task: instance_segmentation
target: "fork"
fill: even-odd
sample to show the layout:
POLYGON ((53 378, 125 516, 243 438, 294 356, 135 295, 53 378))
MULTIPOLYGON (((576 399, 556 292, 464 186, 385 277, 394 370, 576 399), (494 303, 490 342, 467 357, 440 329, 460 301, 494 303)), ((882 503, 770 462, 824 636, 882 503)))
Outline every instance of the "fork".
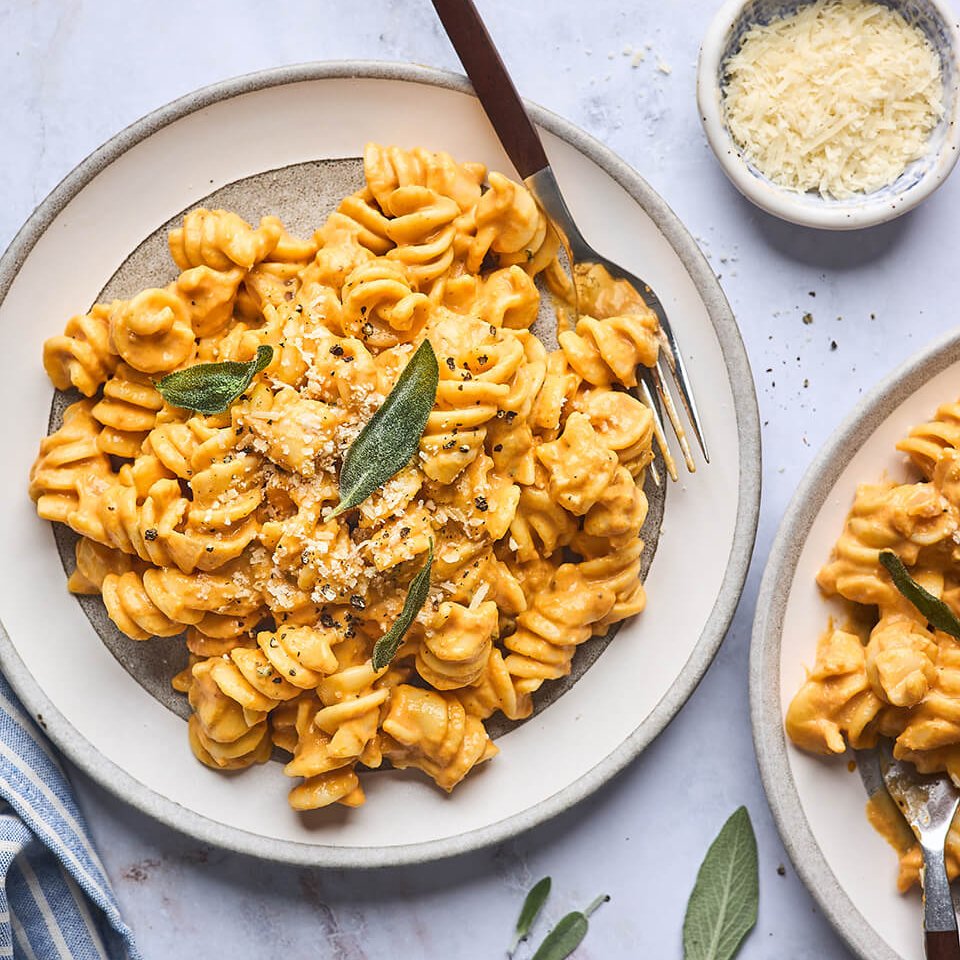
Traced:
POLYGON ((862 778, 871 796, 884 786, 900 810, 920 844, 924 863, 922 877, 924 916, 925 954, 928 960, 960 960, 960 943, 956 917, 945 862, 945 846, 949 830, 960 803, 960 793, 947 775, 922 775, 911 763, 894 758, 890 741, 883 741, 874 751, 857 751, 862 778), (883 779, 878 782, 877 771, 883 779))
MULTIPOLYGON (((593 249, 580 232, 566 204, 539 137, 500 56, 472 0, 433 0, 433 5, 473 85, 475 91, 499 139, 524 182, 559 234, 572 268, 576 301, 583 299, 582 281, 605 270, 612 282, 628 284, 635 297, 643 300, 659 320, 661 354, 679 392, 681 405, 702 452, 705 463, 710 461, 701 421, 690 380, 679 345, 660 299, 649 285, 593 249)), ((661 402, 681 450, 687 469, 692 473, 696 469, 687 437, 660 358, 653 368, 640 367, 640 390, 654 417, 654 433, 667 470, 673 480, 677 480, 676 466, 668 447, 659 408, 661 402)))

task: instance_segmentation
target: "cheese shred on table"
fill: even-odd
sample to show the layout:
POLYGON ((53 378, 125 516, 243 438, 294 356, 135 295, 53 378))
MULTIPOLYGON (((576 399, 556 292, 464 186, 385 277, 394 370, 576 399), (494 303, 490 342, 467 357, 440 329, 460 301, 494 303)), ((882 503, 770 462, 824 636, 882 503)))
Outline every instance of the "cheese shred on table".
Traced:
POLYGON ((725 63, 724 107, 729 130, 749 163, 778 184, 799 191, 815 191, 838 199, 873 191, 893 182, 911 162, 925 155, 929 136, 943 114, 943 89, 939 57, 921 31, 889 7, 863 0, 817 0, 790 16, 746 31, 739 50, 725 63))

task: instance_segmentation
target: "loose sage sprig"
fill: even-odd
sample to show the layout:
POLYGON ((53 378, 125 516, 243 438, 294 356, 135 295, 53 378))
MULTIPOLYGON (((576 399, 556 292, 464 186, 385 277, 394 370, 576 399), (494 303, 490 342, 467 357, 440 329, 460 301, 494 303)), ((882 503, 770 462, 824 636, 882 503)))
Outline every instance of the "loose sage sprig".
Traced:
POLYGON ((731 815, 710 847, 700 867, 695 885, 689 899, 683 929, 684 960, 732 960, 743 940, 756 924, 759 892, 757 850, 755 836, 746 807, 742 806, 731 815))
POLYGON ((588 919, 600 905, 610 900, 610 896, 605 894, 598 897, 582 911, 576 911, 568 914, 559 921, 548 934, 531 960, 565 960, 579 945, 587 934, 589 927, 588 919))
POLYGON ((508 957, 512 957, 520 943, 528 938, 533 924, 549 896, 552 879, 548 876, 538 881, 530 890, 525 899, 515 927, 514 937, 507 952, 508 957))
POLYGON ((930 593, 912 578, 900 558, 893 551, 882 551, 879 556, 880 563, 887 569, 896 588, 935 628, 960 640, 960 620, 944 602, 930 593))
POLYGON ((429 592, 431 571, 433 559, 433 540, 430 539, 427 562, 412 580, 400 615, 387 633, 378 640, 374 647, 372 658, 372 663, 375 670, 380 670, 387 666, 395 656, 406 633, 425 601, 429 592))
POLYGON ((344 458, 339 480, 340 503, 332 513, 332 517, 358 505, 406 466, 416 451, 435 401, 439 378, 438 362, 430 341, 424 340, 401 373, 394 388, 351 445, 344 458))
POLYGON ((156 383, 157 390, 166 401, 172 405, 205 414, 223 413, 249 386, 254 376, 266 368, 272 361, 274 353, 272 346, 260 345, 257 350, 256 356, 248 362, 229 361, 197 364, 174 372, 164 377, 156 383))

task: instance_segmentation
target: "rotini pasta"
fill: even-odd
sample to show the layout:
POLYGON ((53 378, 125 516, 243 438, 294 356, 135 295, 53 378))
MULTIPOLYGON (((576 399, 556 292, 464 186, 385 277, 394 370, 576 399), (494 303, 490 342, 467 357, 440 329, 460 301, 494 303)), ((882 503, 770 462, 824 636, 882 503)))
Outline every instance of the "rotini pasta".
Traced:
MULTIPOLYGON (((636 383, 635 366, 656 362, 657 322, 641 301, 629 302, 618 288, 590 300, 590 315, 560 333, 560 347, 550 353, 531 328, 542 305, 536 277, 557 270, 557 235, 524 186, 443 153, 369 145, 364 152, 365 181, 307 241, 290 236, 275 216, 252 225, 227 210, 194 209, 169 236, 169 251, 181 272, 174 282, 76 315, 45 345, 43 363, 56 388, 84 394, 42 444, 29 483, 40 516, 67 525, 80 536, 70 590, 101 595, 109 617, 132 640, 183 634, 190 662, 172 681, 192 707, 187 738, 197 759, 213 769, 238 770, 284 752, 294 810, 363 803, 362 768, 418 768, 447 791, 497 752, 483 724, 497 712, 514 721, 529 716, 540 684, 567 674, 578 644, 642 610, 647 599, 640 579, 641 533, 647 509, 642 480, 653 455, 651 411, 624 389, 636 383), (344 455, 426 338, 439 361, 439 386, 413 461, 355 508, 334 516, 344 455), (247 362, 272 347, 270 364, 220 414, 195 412, 165 403, 159 378, 199 363, 247 362), (430 593, 389 666, 374 668, 373 647, 398 619, 411 577, 432 556, 430 593)), ((910 642, 879 636, 869 671, 904 697, 916 697, 929 667, 896 659, 930 655, 916 624, 910 642)))
MULTIPOLYGON (((814 666, 786 713, 786 731, 797 747, 830 756, 875 745, 880 736, 894 740, 894 756, 913 763, 922 773, 945 772, 960 785, 960 641, 933 626, 900 592, 879 557, 884 550, 896 554, 921 588, 960 615, 958 532, 960 528, 960 404, 944 404, 931 421, 916 427, 898 445, 923 477, 919 482, 863 484, 857 488, 854 503, 828 562, 816 578, 825 595, 839 597, 852 604, 851 625, 828 630, 820 640, 814 666)), ((911 836, 905 841, 897 808, 870 803, 870 821, 897 849, 900 859, 899 886, 904 889, 919 881, 920 853, 911 836)), ((952 830, 947 842, 950 879, 960 875, 960 832, 952 830)))

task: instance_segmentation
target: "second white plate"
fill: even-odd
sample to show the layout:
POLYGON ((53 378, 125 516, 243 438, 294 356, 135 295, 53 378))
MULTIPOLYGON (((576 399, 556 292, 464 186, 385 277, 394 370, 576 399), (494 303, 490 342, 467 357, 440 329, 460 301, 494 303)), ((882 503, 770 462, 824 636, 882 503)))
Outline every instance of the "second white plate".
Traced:
POLYGON ((914 425, 927 421, 940 404, 954 400, 960 392, 960 334, 951 334, 910 359, 866 398, 824 447, 808 471, 786 513, 769 557, 758 600, 750 665, 751 712, 759 766, 772 811, 796 870, 847 944, 864 960, 923 960, 920 898, 915 892, 904 896, 896 891, 897 862, 895 852, 868 824, 865 811, 867 797, 859 775, 848 767, 849 756, 830 760, 805 754, 787 742, 783 727, 784 713, 814 660, 816 643, 832 613, 842 612, 822 597, 814 580, 841 532, 858 483, 879 481, 885 473, 893 479, 915 476, 894 446, 914 425))

